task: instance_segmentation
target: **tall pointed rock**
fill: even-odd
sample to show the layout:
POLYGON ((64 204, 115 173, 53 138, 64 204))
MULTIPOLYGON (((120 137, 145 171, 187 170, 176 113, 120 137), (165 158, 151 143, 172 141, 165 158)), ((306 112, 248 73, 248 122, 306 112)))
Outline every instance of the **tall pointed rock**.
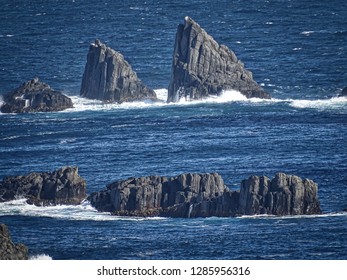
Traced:
POLYGON ((180 24, 177 29, 172 68, 172 73, 168 91, 168 102, 178 102, 182 97, 188 99, 202 99, 212 95, 219 95, 224 90, 232 89, 240 92, 248 98, 253 98, 253 97, 269 99, 270 95, 264 91, 262 87, 253 80, 252 73, 244 68, 244 64, 238 60, 234 52, 224 45, 220 45, 203 29, 193 20, 189 17, 185 17, 184 24, 180 24))
POLYGON ((137 75, 129 64, 120 53, 108 47, 97 39, 95 42, 90 45, 89 52, 87 56, 87 61, 84 72, 82 82, 80 93, 82 97, 110 102, 115 102, 120 103, 147 99, 156 100, 156 93, 141 82, 137 75))

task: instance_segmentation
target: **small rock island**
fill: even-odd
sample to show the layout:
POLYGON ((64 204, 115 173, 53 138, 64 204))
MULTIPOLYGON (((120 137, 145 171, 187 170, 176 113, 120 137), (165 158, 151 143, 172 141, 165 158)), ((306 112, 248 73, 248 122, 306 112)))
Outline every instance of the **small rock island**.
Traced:
POLYGON ((91 99, 101 100, 107 102, 114 102, 119 103, 150 99, 156 101, 157 99, 156 93, 141 82, 137 75, 132 69, 131 65, 125 60, 122 54, 108 47, 97 39, 95 42, 90 45, 82 81, 80 96, 91 99))
POLYGON ((19 87, 8 93, 4 95, 4 104, 1 106, 0 111, 3 113, 18 113, 41 112, 47 112, 60 111, 74 107, 71 99, 60 92, 53 89, 47 84, 42 82, 37 78, 35 78, 24 83, 19 87))
POLYGON ((240 92, 248 98, 255 98, 270 99, 270 95, 264 91, 262 87, 254 80, 251 72, 245 69, 244 65, 227 46, 218 44, 213 38, 192 19, 186 16, 183 24, 178 25, 173 55, 171 79, 168 90, 168 102, 176 102, 183 98, 190 100, 203 99, 211 95, 220 95, 225 90, 235 90, 240 92))
POLYGON ((279 173, 271 180, 264 176, 253 176, 241 182, 241 187, 239 191, 232 191, 225 185, 221 176, 217 173, 189 173, 171 177, 153 176, 127 179, 114 182, 108 185, 106 189, 91 194, 88 199, 97 210, 103 212, 110 212, 115 215, 126 216, 157 216, 187 218, 200 217, 232 217, 236 216, 265 214, 272 215, 301 215, 320 214, 321 210, 318 198, 318 185, 311 180, 296 176, 279 173))
POLYGON ((35 172, 21 176, 12 176, 4 178, 0 183, 0 203, 21 198, 26 198, 27 203, 39 206, 62 205, 60 204, 69 205, 78 205, 87 197, 86 192, 86 182, 83 178, 79 176, 77 167, 71 167, 63 167, 52 172, 35 172))

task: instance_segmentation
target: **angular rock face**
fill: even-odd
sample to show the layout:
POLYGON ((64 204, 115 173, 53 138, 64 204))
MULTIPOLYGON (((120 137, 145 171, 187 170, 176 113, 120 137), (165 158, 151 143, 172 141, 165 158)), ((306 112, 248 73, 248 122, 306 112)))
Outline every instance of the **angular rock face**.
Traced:
POLYGON ((206 174, 195 174, 189 173, 170 178, 158 176, 135 178, 115 182, 107 186, 107 189, 91 194, 88 198, 93 206, 99 211, 111 212, 116 215, 133 216, 163 216, 187 218, 216 216, 225 217, 244 215, 269 214, 281 215, 318 214, 320 210, 319 202, 317 196, 317 185, 310 180, 280 173, 271 181, 266 177, 253 176, 241 182, 241 191, 232 191, 224 185, 222 177, 218 173, 206 174))
POLYGON ((266 177, 251 176, 250 178, 241 182, 240 199, 240 206, 239 211, 247 215, 263 214, 280 215, 302 215, 317 214, 321 213, 319 200, 317 195, 318 191, 318 185, 311 180, 307 179, 302 179, 297 176, 289 175, 282 173, 278 173, 272 181, 266 177))
POLYGON ((35 173, 31 173, 25 176, 7 177, 2 181, 0 183, 0 202, 8 201, 23 197, 27 199, 27 203, 39 206, 56 205, 64 204, 69 205, 76 205, 81 203, 86 197, 86 181, 78 175, 78 167, 64 167, 53 172, 35 173))
MULTIPOLYGON (((136 178, 132 178, 122 181, 118 181, 107 186, 106 190, 91 194, 88 199, 97 210, 111 212, 118 215, 153 216, 166 216, 189 217, 200 216, 203 211, 189 210, 189 206, 193 204, 200 208, 202 202, 217 198, 222 195, 226 190, 223 180, 220 175, 215 173, 209 174, 195 174, 189 173, 169 178, 165 177, 155 176, 136 178)), ((204 214, 206 211, 206 216, 211 216, 210 210, 206 208, 204 214)))
POLYGON ((237 59, 236 55, 226 46, 220 45, 195 22, 191 18, 186 17, 184 23, 178 26, 173 56, 172 73, 168 91, 168 102, 177 102, 182 98, 191 99, 202 99, 212 95, 220 95, 223 90, 233 89, 239 91, 248 98, 264 98, 269 99, 270 95, 263 90, 253 79, 251 72, 245 69, 243 63, 237 59))
POLYGON ((80 95, 87 98, 100 100, 108 102, 115 102, 120 103, 146 99, 157 100, 155 92, 146 86, 138 79, 137 74, 133 71, 131 67, 121 54, 103 44, 98 39, 90 45, 89 52, 87 56, 87 61, 84 72, 81 86, 80 95))
POLYGON ((347 97, 347 87, 346 87, 345 88, 344 87, 342 91, 339 95, 339 97, 347 97))
POLYGON ((8 229, 6 225, 4 224, 0 224, 0 260, 27 260, 28 258, 28 249, 25 245, 21 244, 15 244, 12 242, 10 234, 8 229))
POLYGON ((53 90, 50 86, 42 82, 37 78, 35 78, 24 83, 16 89, 4 95, 4 104, 0 107, 1 112, 6 113, 17 113, 40 112, 61 111, 74 106, 70 98, 58 91, 53 90))

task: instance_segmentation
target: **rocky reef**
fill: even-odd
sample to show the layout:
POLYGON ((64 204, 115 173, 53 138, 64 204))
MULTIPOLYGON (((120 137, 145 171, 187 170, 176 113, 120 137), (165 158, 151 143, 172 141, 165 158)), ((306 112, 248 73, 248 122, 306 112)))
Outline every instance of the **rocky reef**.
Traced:
POLYGON ((320 206, 317 194, 318 186, 313 181, 295 176, 279 173, 271 180, 265 176, 261 177, 253 176, 241 182, 241 187, 239 191, 233 191, 228 188, 219 174, 215 173, 198 174, 194 172, 173 177, 154 176, 135 178, 117 181, 108 185, 106 189, 92 194, 87 198, 98 211, 110 212, 116 215, 133 216, 161 216, 186 218, 215 216, 220 217, 230 217, 234 216, 263 214, 276 215, 304 215, 321 213, 320 206))
POLYGON ((95 42, 90 45, 89 52, 87 56, 87 61, 84 72, 81 86, 80 95, 85 98, 101 100, 107 102, 116 102, 118 103, 149 99, 152 100, 157 100, 156 93, 141 82, 137 75, 129 64, 120 53, 108 47, 97 39, 95 42))
POLYGON ((69 205, 76 205, 81 203, 86 197, 86 182, 83 178, 79 176, 77 167, 63 167, 53 172, 46 172, 38 173, 34 172, 23 176, 5 177, 0 183, 0 203, 20 198, 26 198, 28 204, 34 204, 38 206, 58 205, 62 204, 69 205))
POLYGON ((72 108, 73 104, 71 99, 60 92, 52 89, 48 84, 41 82, 37 77, 24 83, 19 87, 8 93, 3 96, 4 102, 0 109, 2 113, 17 113, 40 112, 62 111, 68 108, 72 108))
POLYGON ((218 44, 215 40, 190 17, 185 17, 184 23, 179 25, 177 29, 176 37, 173 55, 171 78, 168 91, 168 102, 178 102, 182 97, 190 100, 207 98, 210 95, 220 95, 225 90, 236 90, 240 92, 248 98, 258 98, 269 99, 270 95, 264 91, 262 87, 254 80, 251 72, 245 69, 244 65, 227 46, 218 44))
POLYGON ((28 249, 25 245, 21 244, 14 244, 11 238, 8 228, 5 224, 0 224, 0 260, 27 260, 28 258, 28 249))

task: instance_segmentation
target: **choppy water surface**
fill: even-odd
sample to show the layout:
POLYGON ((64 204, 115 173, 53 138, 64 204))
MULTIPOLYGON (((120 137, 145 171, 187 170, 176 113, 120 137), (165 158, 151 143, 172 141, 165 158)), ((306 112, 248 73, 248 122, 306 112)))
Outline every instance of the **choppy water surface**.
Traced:
POLYGON ((312 179, 319 184, 319 195, 324 215, 308 217, 255 217, 192 219, 124 218, 96 212, 88 203, 77 206, 61 206, 42 208, 26 205, 23 200, 0 204, 0 221, 9 225, 14 240, 29 245, 31 257, 44 255, 56 259, 347 259, 347 216, 340 211, 347 207, 347 149, 345 144, 347 133, 347 98, 336 98, 342 88, 347 85, 347 24, 345 17, 347 6, 346 1, 248 1, 246 6, 242 1, 172 1, 165 3, 158 1, 67 1, 3 1, 0 14, 0 87, 2 92, 7 92, 36 75, 56 89, 61 90, 73 99, 75 108, 60 113, 12 114, 0 114, 0 179, 8 175, 25 174, 34 171, 50 171, 66 165, 78 165, 80 174, 88 181, 88 192, 99 190, 112 181, 133 176, 142 176, 154 174, 171 176, 184 172, 219 172, 229 187, 237 189, 241 180, 253 174, 272 177, 277 172, 284 172, 312 179), (219 42, 229 46, 253 73, 255 78, 273 97, 272 101, 246 100, 236 92, 225 92, 222 97, 192 103, 166 104, 165 100, 170 76, 172 54, 176 27, 187 14, 194 19, 219 42), (79 89, 89 44, 97 38, 122 52, 144 82, 155 89, 162 102, 154 104, 149 102, 125 103, 120 105, 103 103, 78 97, 79 89))

